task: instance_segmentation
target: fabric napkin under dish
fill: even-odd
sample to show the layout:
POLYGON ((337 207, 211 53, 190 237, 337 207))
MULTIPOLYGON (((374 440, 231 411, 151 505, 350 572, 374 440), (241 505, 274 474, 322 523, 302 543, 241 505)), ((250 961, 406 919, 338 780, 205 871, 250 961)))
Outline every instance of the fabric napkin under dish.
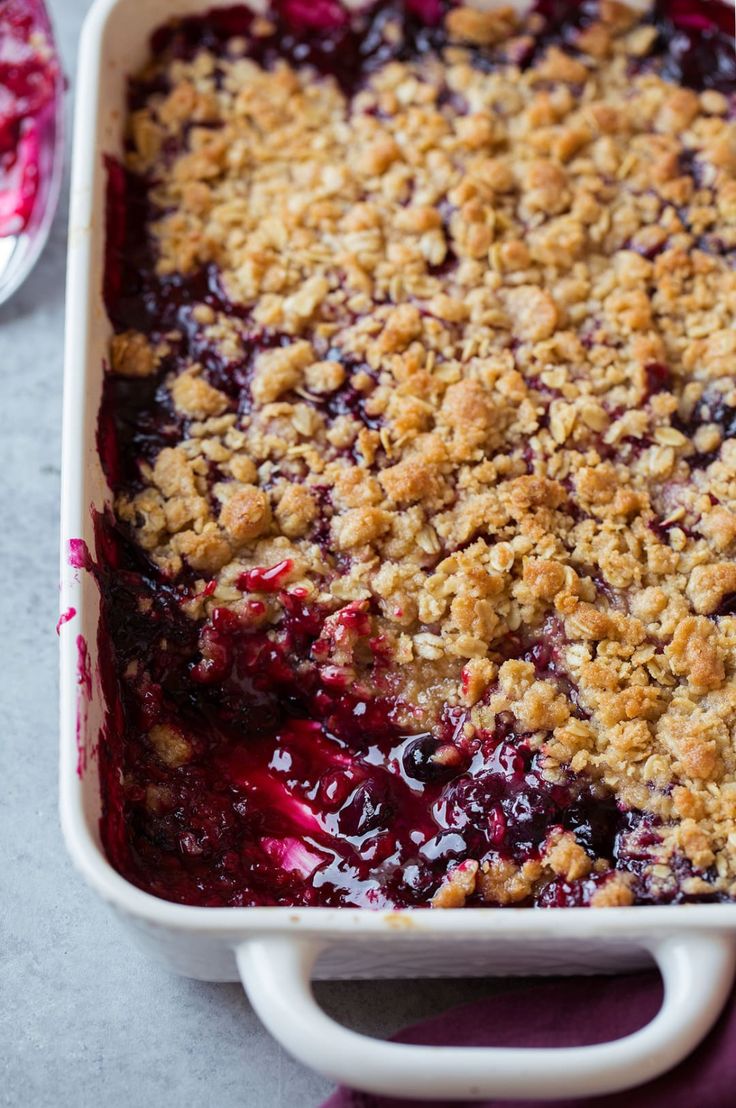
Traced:
MULTIPOLYGON (((391 1037, 397 1042, 442 1046, 581 1046, 610 1040, 629 1034, 653 1018, 662 1002, 662 983, 656 971, 632 975, 565 978, 528 981, 512 990, 463 1006, 407 1028, 391 1037)), ((540 1108, 556 1103, 582 1108, 732 1108, 736 1105, 736 999, 732 996, 713 1030, 689 1058, 668 1073, 636 1089, 605 1096, 561 1101, 515 1101, 494 1099, 481 1102, 487 1108, 540 1108)), ((430 1102, 375 1096, 340 1087, 321 1108, 409 1108, 430 1102)), ((449 1100, 431 1103, 436 1108, 454 1108, 470 1102, 449 1100)))

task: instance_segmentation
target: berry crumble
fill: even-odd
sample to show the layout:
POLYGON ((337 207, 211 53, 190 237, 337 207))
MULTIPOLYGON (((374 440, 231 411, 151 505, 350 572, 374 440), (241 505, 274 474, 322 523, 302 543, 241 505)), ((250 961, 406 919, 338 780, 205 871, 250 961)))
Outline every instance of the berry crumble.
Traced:
POLYGON ((485 12, 432 0, 388 0, 350 14, 334 0, 282 0, 264 17, 234 6, 165 26, 153 37, 150 63, 131 80, 124 162, 109 161, 105 298, 113 329, 98 436, 115 508, 97 522, 110 715, 101 747, 104 843, 114 865, 135 884, 170 900, 203 905, 508 906, 620 905, 732 899, 736 894, 736 74, 732 10, 714 1, 659 0, 640 14, 613 0, 542 0, 523 18, 504 6, 485 12))

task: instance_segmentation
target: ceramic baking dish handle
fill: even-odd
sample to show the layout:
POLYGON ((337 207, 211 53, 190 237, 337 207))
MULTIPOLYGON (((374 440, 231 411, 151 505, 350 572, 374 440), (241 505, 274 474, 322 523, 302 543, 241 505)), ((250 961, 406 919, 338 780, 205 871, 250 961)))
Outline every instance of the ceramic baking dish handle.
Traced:
POLYGON ((316 958, 326 945, 323 941, 282 937, 257 938, 242 944, 235 950, 241 976, 252 1006, 273 1035, 298 1060, 340 1084, 377 1094, 439 1100, 483 1099, 492 1097, 553 1099, 605 1094, 642 1084, 673 1067, 697 1045, 717 1018, 731 988, 736 960, 736 946, 731 936, 711 933, 684 933, 636 944, 650 949, 664 980, 664 999, 660 1011, 649 1024, 632 1034, 611 1042, 573 1048, 441 1047, 401 1044, 371 1038, 347 1029, 325 1014, 312 995, 311 976, 316 958))

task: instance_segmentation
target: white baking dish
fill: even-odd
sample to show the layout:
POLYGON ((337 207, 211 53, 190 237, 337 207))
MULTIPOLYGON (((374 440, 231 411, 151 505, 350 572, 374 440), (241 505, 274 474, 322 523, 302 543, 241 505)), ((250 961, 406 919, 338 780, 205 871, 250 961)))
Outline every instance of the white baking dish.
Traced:
POLYGON ((61 610, 70 617, 61 627, 61 817, 68 849, 85 878, 129 925, 140 941, 176 971, 205 980, 232 980, 241 977, 252 1004, 276 1038, 301 1061, 337 1081, 379 1093, 430 1098, 468 1099, 493 1096, 554 1099, 604 1093, 638 1084, 672 1067, 700 1041, 716 1018, 731 988, 736 962, 736 905, 546 910, 478 909, 388 912, 344 909, 209 909, 169 904, 137 889, 114 871, 102 852, 98 826, 100 809, 96 745, 103 710, 96 668, 98 597, 92 575, 69 564, 69 540, 83 538, 93 551, 91 508, 103 506, 107 492, 96 451, 95 432, 109 329, 101 297, 104 235, 104 153, 120 153, 126 75, 145 60, 149 33, 169 16, 203 10, 209 0, 97 0, 84 27, 79 61, 69 244, 61 536, 61 610), (641 1031, 613 1043, 566 1049, 428 1048, 394 1044, 363 1037, 336 1024, 317 1007, 310 990, 310 978, 573 973, 632 969, 655 959, 666 983, 663 1008, 654 1020, 641 1031), (91 668, 91 692, 79 674, 80 648, 87 646, 91 668))

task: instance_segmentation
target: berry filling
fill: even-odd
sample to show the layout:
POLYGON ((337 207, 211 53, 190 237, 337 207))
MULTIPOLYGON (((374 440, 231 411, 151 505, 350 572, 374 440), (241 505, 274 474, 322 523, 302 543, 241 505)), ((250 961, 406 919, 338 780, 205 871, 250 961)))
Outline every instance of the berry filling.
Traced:
POLYGON ((41 3, 36 0, 5 0, 0 9, 0 238, 19 234, 26 226, 31 216, 40 182, 43 160, 43 131, 56 100, 60 77, 58 63, 51 43, 48 19, 41 3))
POLYGON ((653 11, 653 23, 659 33, 654 51, 661 52, 664 59, 662 73, 668 80, 697 89, 715 89, 732 96, 736 79, 736 52, 734 48, 734 34, 736 30, 734 14, 729 5, 716 0, 656 0, 653 11))

